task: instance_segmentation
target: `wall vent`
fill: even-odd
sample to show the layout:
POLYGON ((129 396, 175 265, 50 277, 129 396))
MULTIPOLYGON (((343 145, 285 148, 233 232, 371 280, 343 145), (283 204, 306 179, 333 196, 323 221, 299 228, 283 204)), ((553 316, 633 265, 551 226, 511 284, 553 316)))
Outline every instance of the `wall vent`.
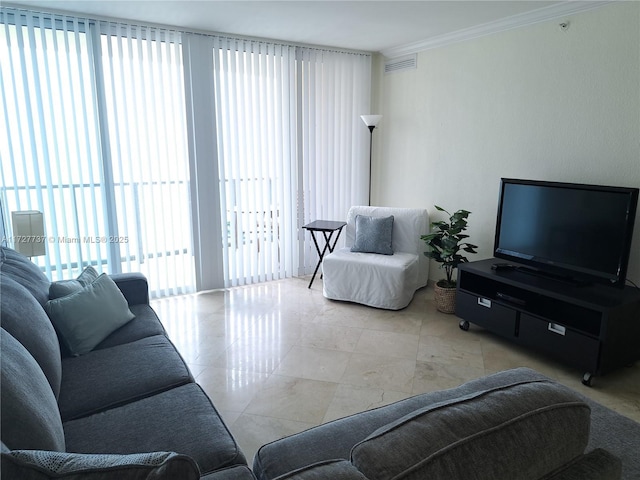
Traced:
POLYGON ((386 60, 384 66, 384 73, 387 74, 403 71, 415 69, 417 68, 417 54, 410 55, 386 60))

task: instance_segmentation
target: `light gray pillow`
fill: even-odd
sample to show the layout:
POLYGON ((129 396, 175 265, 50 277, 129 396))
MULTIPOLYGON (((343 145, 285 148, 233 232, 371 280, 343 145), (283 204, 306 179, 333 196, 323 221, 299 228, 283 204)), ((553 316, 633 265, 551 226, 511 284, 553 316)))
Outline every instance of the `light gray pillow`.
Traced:
POLYGON ((118 287, 108 275, 102 274, 93 282, 73 294, 48 301, 44 309, 61 336, 70 353, 76 356, 89 352, 110 334, 134 318, 133 313, 129 310, 127 302, 118 287))
POLYGON ((141 453, 125 455, 109 454, 84 454, 49 451, 25 450, 15 450, 2 453, 2 472, 9 478, 19 478, 25 480, 45 480, 54 479, 77 480, 142 480, 171 480, 175 479, 188 480, 197 480, 201 477, 198 467, 194 460, 188 456, 170 452, 161 452, 141 453))
POLYGON ((355 221, 355 242, 351 249, 351 252, 374 253, 386 255, 393 255, 392 239, 394 216, 382 217, 376 217, 357 215, 355 221))
POLYGON ((80 290, 84 287, 90 284, 97 279, 99 275, 93 267, 87 266, 83 271, 75 280, 64 280, 51 283, 49 289, 49 298, 50 300, 66 296, 74 293, 80 290))

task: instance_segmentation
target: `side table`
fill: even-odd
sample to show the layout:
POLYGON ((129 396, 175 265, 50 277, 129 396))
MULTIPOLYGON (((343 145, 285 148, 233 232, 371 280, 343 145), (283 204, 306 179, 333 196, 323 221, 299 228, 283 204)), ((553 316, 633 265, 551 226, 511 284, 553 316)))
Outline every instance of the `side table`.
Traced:
POLYGON ((302 227, 310 232, 316 248, 319 258, 318 262, 308 287, 310 289, 322 262, 322 260, 328 249, 330 253, 334 250, 341 232, 346 223, 347 222, 320 220, 316 220, 302 227), (317 232, 322 232, 325 242, 324 248, 321 251, 315 233, 317 232), (335 232, 337 232, 332 245, 331 243, 331 239, 335 232))

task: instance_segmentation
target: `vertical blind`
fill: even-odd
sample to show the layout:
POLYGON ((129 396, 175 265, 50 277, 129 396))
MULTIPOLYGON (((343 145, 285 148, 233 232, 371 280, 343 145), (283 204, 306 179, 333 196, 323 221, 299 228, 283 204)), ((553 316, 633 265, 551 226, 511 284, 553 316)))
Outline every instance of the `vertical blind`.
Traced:
POLYGON ((222 227, 227 236, 223 241, 223 254, 226 286, 251 283, 292 276, 297 245, 296 199, 295 118, 291 114, 295 104, 295 90, 291 73, 295 56, 294 47, 251 41, 216 38, 214 44, 214 64, 218 157, 222 227))
POLYGON ((54 280, 73 277, 88 263, 105 272, 142 271, 148 278, 153 296, 195 291, 195 267, 223 271, 221 288, 311 273, 318 258, 312 241, 300 227, 315 219, 344 220, 349 206, 365 202, 368 195, 368 133, 358 116, 369 112, 371 55, 207 35, 214 68, 206 74, 215 101, 211 112, 213 131, 193 129, 185 117, 198 99, 185 94, 182 34, 165 29, 0 8, 0 129, 0 201, 4 220, 14 211, 34 209, 44 211, 47 255, 32 259, 54 280), (210 242, 191 224, 191 200, 205 197, 207 202, 198 202, 198 216, 220 211, 222 242, 210 242), (219 199, 199 195, 189 172, 198 171, 193 162, 213 162, 218 176, 207 181, 219 188, 219 199), (196 132, 215 139, 216 156, 190 156, 188 138, 196 132), (194 239, 207 248, 209 244, 222 245, 221 265, 200 262, 200 250, 193 250, 194 239))
POLYGON ((350 206, 361 203, 367 196, 368 171, 364 130, 359 121, 359 114, 369 110, 370 56, 252 41, 216 37, 214 44, 214 77, 222 230, 228 236, 223 240, 225 287, 310 273, 317 262, 317 254, 310 238, 304 235, 301 226, 315 219, 342 220, 350 206))
POLYGON ((47 255, 33 258, 53 280, 72 277, 88 264, 109 272, 142 271, 149 279, 153 296, 192 291, 194 283, 189 216, 189 184, 181 52, 179 34, 164 30, 12 10, 2 8, 0 56, 4 59, 0 68, 3 137, 0 141, 0 174, 2 181, 0 192, 4 217, 11 211, 34 209, 44 211, 47 255))
MULTIPOLYGON (((368 131, 360 119, 361 112, 369 112, 371 64, 371 56, 365 55, 305 48, 299 48, 297 54, 297 69, 299 81, 298 126, 299 135, 298 164, 301 172, 300 209, 304 214, 301 221, 307 223, 316 219, 345 220, 350 206, 366 204, 369 186, 368 131)), ((307 274, 309 267, 315 267, 317 254, 309 238, 305 238, 302 250, 302 261, 307 274)))
POLYGON ((101 23, 101 42, 102 74, 105 104, 105 116, 109 141, 104 143, 108 150, 109 183, 114 185, 111 195, 115 204, 116 225, 119 236, 127 235, 129 240, 121 244, 120 257, 127 271, 142 271, 153 283, 159 294, 191 292, 194 286, 193 260, 189 208, 189 171, 180 34, 166 30, 109 23, 101 23))

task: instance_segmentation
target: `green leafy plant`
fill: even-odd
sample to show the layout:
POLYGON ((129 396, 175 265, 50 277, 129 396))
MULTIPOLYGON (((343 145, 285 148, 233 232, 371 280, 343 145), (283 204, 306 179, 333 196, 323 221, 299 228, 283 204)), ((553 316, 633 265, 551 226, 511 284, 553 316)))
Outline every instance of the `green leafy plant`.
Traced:
POLYGON ((440 268, 444 268, 446 275, 446 279, 441 279, 437 283, 440 287, 447 288, 452 288, 456 286, 456 282, 453 278, 453 271, 460 263, 469 262, 467 258, 461 254, 461 251, 473 254, 477 253, 477 246, 467 242, 462 242, 470 236, 462 233, 467 229, 467 218, 471 212, 462 209, 457 211, 452 215, 444 209, 436 205, 436 209, 449 215, 449 221, 437 221, 431 223, 432 233, 426 235, 422 235, 421 238, 430 249, 423 254, 441 264, 440 268))

